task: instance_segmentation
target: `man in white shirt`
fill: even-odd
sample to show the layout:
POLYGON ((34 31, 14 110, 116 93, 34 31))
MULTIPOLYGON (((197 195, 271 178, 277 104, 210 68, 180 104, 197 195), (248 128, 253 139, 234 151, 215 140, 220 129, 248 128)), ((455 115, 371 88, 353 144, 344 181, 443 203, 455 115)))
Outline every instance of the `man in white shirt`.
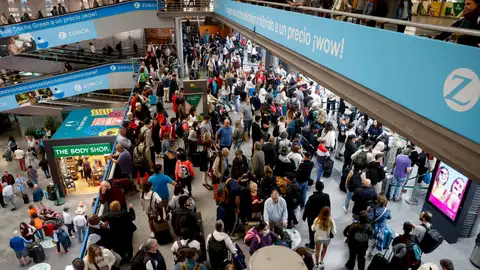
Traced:
POLYGON ((3 189, 2 194, 5 199, 6 199, 5 203, 9 203, 13 206, 12 207, 11 211, 15 211, 16 209, 13 186, 12 185, 7 183, 3 183, 3 189))
POLYGON ((282 76, 280 77, 285 78, 287 74, 287 73, 284 69, 282 65, 280 65, 279 67, 279 71, 278 73, 282 76))
POLYGON ((201 247, 199 242, 198 241, 193 239, 193 237, 189 231, 188 229, 180 229, 182 234, 181 239, 174 242, 171 248, 171 252, 172 251, 175 258, 175 263, 176 263, 186 258, 186 252, 189 248, 194 249, 195 249, 199 252, 201 247))
POLYGON ((276 224, 281 224, 285 227, 288 223, 288 214, 286 200, 279 196, 279 192, 277 190, 273 190, 270 198, 265 201, 264 208, 264 220, 269 226, 272 230, 276 224))
POLYGON ((86 236, 87 225, 87 221, 84 215, 77 210, 76 213, 77 214, 73 219, 73 223, 75 227, 75 229, 77 233, 77 238, 81 244, 86 236))
POLYGON ((126 128, 124 127, 120 127, 119 132, 117 139, 117 143, 121 144, 125 149, 129 150, 132 145, 131 141, 130 140, 126 138, 126 128))

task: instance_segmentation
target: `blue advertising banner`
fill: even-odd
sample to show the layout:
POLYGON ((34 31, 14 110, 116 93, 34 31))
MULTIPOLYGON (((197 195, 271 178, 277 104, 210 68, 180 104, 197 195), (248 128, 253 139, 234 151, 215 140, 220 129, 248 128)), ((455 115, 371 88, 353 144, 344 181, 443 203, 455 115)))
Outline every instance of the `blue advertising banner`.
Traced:
POLYGON ((52 139, 79 138, 95 136, 113 136, 117 135, 120 127, 121 126, 125 108, 106 108, 108 109, 75 110, 71 112, 53 136, 52 139))
MULTIPOLYGON (((0 27, 0 38, 13 36, 48 29, 60 27, 81 22, 84 22, 134 11, 143 10, 157 10, 157 1, 150 1, 147 0, 143 1, 131 1, 109 6, 96 8, 91 10, 86 10, 69 14, 46 18, 29 22, 20 23, 18 24, 8 25, 0 27)), ((65 31, 60 29, 56 32, 65 31)))
POLYGON ((265 37, 307 57, 320 64, 352 80, 430 120, 439 124, 475 142, 480 144, 480 125, 477 126, 480 109, 478 102, 480 95, 480 49, 456 44, 389 31, 303 14, 226 0, 216 0, 215 5, 215 12, 265 37))
POLYGON ((124 88, 130 87, 132 82, 129 78, 133 71, 131 64, 111 64, 105 66, 79 71, 64 75, 56 76, 50 78, 9 87, 0 88, 0 111, 4 111, 14 109, 19 107, 28 106, 73 96, 98 90, 111 88, 111 80, 116 80, 116 86, 122 85, 121 81, 124 81, 124 88))

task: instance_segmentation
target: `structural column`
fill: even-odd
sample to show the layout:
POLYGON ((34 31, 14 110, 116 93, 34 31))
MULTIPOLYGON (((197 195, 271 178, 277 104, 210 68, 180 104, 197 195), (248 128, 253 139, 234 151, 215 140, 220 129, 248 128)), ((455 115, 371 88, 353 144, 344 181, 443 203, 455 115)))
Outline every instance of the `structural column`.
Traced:
POLYGON ((178 59, 179 67, 179 71, 178 78, 183 78, 185 74, 185 67, 183 51, 183 36, 181 19, 183 19, 179 17, 175 17, 175 34, 176 44, 178 59))

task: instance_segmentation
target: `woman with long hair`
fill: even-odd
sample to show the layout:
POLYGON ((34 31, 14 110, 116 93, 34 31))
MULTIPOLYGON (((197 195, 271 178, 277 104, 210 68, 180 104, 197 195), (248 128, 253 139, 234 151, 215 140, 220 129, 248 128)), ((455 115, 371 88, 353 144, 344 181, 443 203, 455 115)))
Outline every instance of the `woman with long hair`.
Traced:
POLYGON ((111 270, 115 262, 115 257, 111 251, 107 249, 101 247, 96 244, 91 244, 88 248, 87 254, 84 259, 85 265, 86 270, 90 269, 94 270, 95 269, 106 269, 111 270))
MULTIPOLYGON (((152 189, 152 182, 145 182, 142 186, 141 201, 142 209, 146 212, 148 219, 149 227, 152 233, 151 236, 154 236, 154 229, 153 225, 158 221, 158 217, 163 220, 164 217, 162 205, 162 200, 160 196, 152 189)), ((165 214, 166 212, 166 203, 165 205, 165 214)))
POLYGON ((325 206, 321 211, 317 218, 314 221, 311 228, 315 233, 315 242, 316 246, 315 251, 315 264, 321 267, 325 266, 324 265, 324 259, 326 255, 327 250, 331 240, 336 233, 336 226, 334 221, 331 217, 330 207, 325 206), (321 256, 319 262, 319 256, 321 250, 321 256))

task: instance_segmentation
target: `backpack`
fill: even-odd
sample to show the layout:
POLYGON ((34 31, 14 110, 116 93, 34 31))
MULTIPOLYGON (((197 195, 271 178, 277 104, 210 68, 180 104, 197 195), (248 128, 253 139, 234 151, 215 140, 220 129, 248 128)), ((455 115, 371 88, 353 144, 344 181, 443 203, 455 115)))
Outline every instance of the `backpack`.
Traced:
POLYGON ((295 136, 295 131, 296 121, 291 121, 288 126, 287 128, 287 132, 288 134, 293 136, 294 134, 295 136))
POLYGON ((357 229, 357 224, 355 224, 354 227, 355 227, 355 231, 353 235, 353 240, 358 244, 368 243, 370 237, 368 233, 368 228, 365 228, 363 232, 357 229))
POLYGON ((278 137, 280 135, 279 132, 279 125, 277 125, 273 130, 273 134, 272 132, 273 137, 278 137))
POLYGON ((242 92, 245 87, 245 83, 242 83, 238 85, 234 88, 234 95, 239 96, 242 92))
POLYGON ((147 254, 145 249, 142 248, 136 252, 131 261, 131 270, 146 270, 145 260, 146 254, 147 254))
POLYGON ((356 172, 354 171, 352 176, 348 184, 348 188, 347 186, 349 192, 353 192, 358 188, 362 186, 362 181, 361 174, 360 172, 356 172))
POLYGON ((296 84, 296 83, 295 79, 293 76, 290 78, 289 85, 292 86, 296 84))
POLYGON ((293 205, 295 208, 299 206, 301 201, 301 197, 300 190, 297 183, 295 182, 292 183, 287 185, 287 189, 286 194, 287 194, 287 198, 291 198, 290 199, 293 204, 293 205))
MULTIPOLYGON (((188 270, 188 268, 186 264, 187 263, 182 262, 181 264, 180 262, 180 270, 188 270)), ((202 268, 202 264, 200 264, 196 263, 192 270, 201 270, 202 268)))
POLYGON ((358 155, 356 157, 354 161, 354 165, 355 165, 357 169, 361 169, 366 168, 367 164, 367 160, 368 152, 367 152, 362 149, 358 155))
POLYGON ((139 150, 139 146, 136 147, 136 149, 134 157, 134 166, 138 168, 148 168, 148 162, 145 156, 146 147, 144 144, 142 152, 139 150))
POLYGON ((441 245, 444 240, 444 237, 435 229, 429 228, 431 229, 427 229, 425 225, 421 224, 426 230, 425 234, 421 242, 420 242, 419 246, 422 252, 427 254, 432 252, 433 251, 439 246, 441 245))
POLYGON ((244 242, 246 245, 250 245, 253 239, 256 238, 260 244, 261 240, 261 239, 259 235, 255 233, 255 227, 252 227, 251 229, 247 231, 244 238, 244 242))
POLYGON ((220 241, 217 241, 214 237, 212 233, 208 242, 208 252, 210 260, 210 263, 218 266, 223 265, 228 256, 228 250, 226 244, 224 240, 220 241), (214 261, 214 263, 211 262, 214 261))
POLYGON ((411 267, 419 266, 421 263, 421 257, 422 251, 419 246, 415 243, 403 244, 405 243, 399 243, 393 247, 394 255, 396 259, 400 262, 399 264, 403 266, 408 268, 411 267), (398 252, 403 249, 407 249, 405 253, 401 252, 398 252))
POLYGON ((188 240, 186 244, 184 245, 182 245, 181 240, 178 240, 177 243, 178 247, 176 252, 175 253, 177 260, 177 262, 185 262, 186 258, 186 254, 190 251, 197 250, 194 248, 189 247, 189 244, 194 240, 188 240))
POLYGON ((227 187, 228 182, 232 179, 230 178, 226 180, 228 181, 222 182, 218 185, 216 192, 217 192, 217 194, 216 199, 217 203, 224 204, 228 202, 229 194, 227 187))
POLYGON ((180 121, 177 125, 176 128, 175 133, 176 131, 176 136, 182 138, 184 134, 183 125, 181 124, 184 124, 180 121))
POLYGON ((190 172, 188 168, 185 164, 181 163, 178 170, 178 177, 181 179, 185 179, 189 177, 190 176, 190 172))

